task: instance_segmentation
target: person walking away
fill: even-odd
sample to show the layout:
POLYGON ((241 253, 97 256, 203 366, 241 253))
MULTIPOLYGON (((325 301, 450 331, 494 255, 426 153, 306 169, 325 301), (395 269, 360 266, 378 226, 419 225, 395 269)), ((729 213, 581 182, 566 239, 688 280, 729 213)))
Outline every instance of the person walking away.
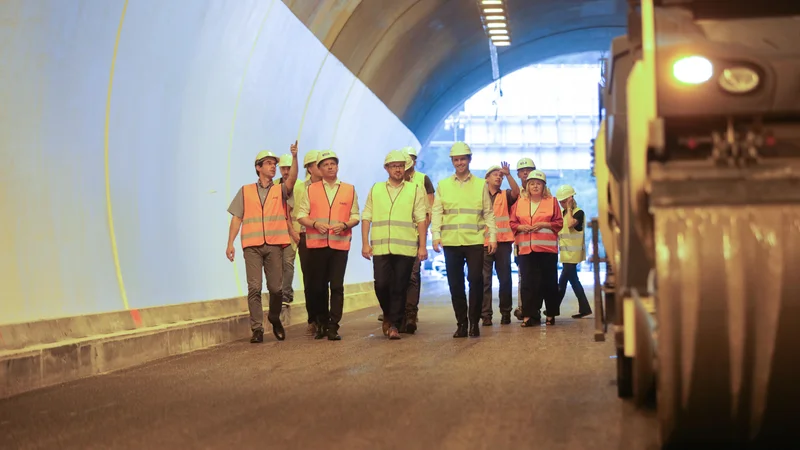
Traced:
POLYGON ((362 215, 362 256, 369 261, 374 256, 373 262, 375 291, 383 312, 383 333, 390 339, 400 339, 399 330, 404 321, 408 282, 415 261, 427 259, 426 240, 426 197, 421 187, 404 179, 406 164, 406 157, 402 151, 394 150, 386 155, 384 166, 390 177, 387 181, 374 184, 369 193, 362 215), (370 240, 370 227, 373 236, 370 240))
POLYGON ((352 237, 352 228, 359 224, 359 211, 357 195, 354 186, 338 179, 339 158, 334 151, 326 150, 319 153, 317 163, 322 175, 323 179, 308 186, 306 194, 302 199, 298 199, 298 221, 306 227, 306 243, 308 250, 309 283, 306 287, 307 301, 312 302, 312 309, 315 313, 317 330, 316 339, 341 340, 339 332, 344 300, 344 279, 352 237), (326 300, 330 288, 330 305, 326 300))
MULTIPOLYGON (((293 284, 295 260, 296 259, 297 245, 300 239, 299 230, 295 229, 291 218, 294 213, 294 198, 296 188, 292 192, 287 201, 287 225, 291 239, 290 245, 285 247, 282 255, 283 263, 282 302, 290 305, 294 299, 293 284)), ((288 179, 292 164, 293 158, 291 154, 285 154, 280 157, 278 164, 281 176, 277 184, 284 184, 288 179)))
MULTIPOLYGON (((536 169, 535 162, 530 158, 524 157, 519 159, 516 166, 519 180, 519 184, 521 187, 520 198, 527 198, 527 191, 525 188, 525 183, 530 172, 536 169)), ((516 262, 518 269, 517 305, 514 311, 514 315, 519 321, 523 321, 521 300, 522 300, 521 290, 522 282, 522 276, 524 272, 522 268, 523 260, 519 258, 519 248, 515 243, 514 248, 515 263, 516 262)))
POLYGON ((574 198, 576 193, 573 187, 569 185, 563 185, 556 191, 556 197, 563 209, 564 226, 559 234, 559 254, 563 267, 559 281, 559 297, 562 302, 566 293, 567 283, 570 284, 578 300, 579 308, 578 314, 573 315, 572 318, 583 318, 593 313, 577 272, 577 265, 586 259, 585 231, 585 213, 578 206, 574 198))
MULTIPOLYGON (((294 230, 299 233, 299 240, 297 244, 297 252, 299 257, 301 270, 306 293, 308 293, 308 286, 310 282, 308 249, 306 243, 306 230, 304 226, 299 223, 297 216, 298 211, 297 206, 298 199, 304 199, 307 195, 307 188, 310 184, 322 180, 322 175, 316 163, 319 152, 318 150, 310 150, 304 157, 303 162, 306 174, 304 180, 296 180, 293 197, 294 205, 291 211, 291 217, 294 230)), ((312 309, 313 303, 308 300, 308 295, 306 296, 305 306, 308 318, 307 323, 306 336, 315 336, 317 333, 316 318, 318 313, 312 309)), ((328 298, 326 290, 323 304, 328 304, 328 298)))
POLYGON ((484 286, 482 312, 483 326, 491 326, 493 314, 492 306, 493 292, 492 294, 493 268, 497 273, 499 284, 499 307, 501 314, 501 324, 510 324, 510 317, 512 309, 512 288, 511 259, 514 236, 510 227, 510 208, 517 200, 520 194, 519 186, 510 174, 509 164, 505 161, 499 166, 495 165, 487 169, 486 180, 493 208, 497 230, 497 250, 492 256, 488 252, 488 229, 484 243, 483 280, 484 286), (510 188, 505 191, 501 189, 504 177, 508 179, 510 188))
POLYGON ((480 336, 479 322, 482 308, 483 280, 484 233, 489 233, 488 254, 494 254, 497 246, 496 227, 492 204, 485 180, 473 177, 469 170, 472 154, 468 144, 458 141, 451 146, 450 157, 456 173, 440 181, 437 187, 432 213, 433 249, 437 252, 444 251, 447 276, 453 307, 457 322, 457 330, 452 337, 459 338, 470 336, 476 337, 480 336), (464 280, 464 267, 465 261, 467 266, 467 277, 469 284, 469 300, 468 304, 464 280))
POLYGON ((269 295, 269 307, 268 318, 276 338, 281 341, 285 339, 285 331, 280 320, 282 300, 283 249, 290 244, 291 239, 287 225, 287 199, 292 197, 294 182, 297 176, 297 141, 290 148, 293 162, 284 184, 273 184, 278 158, 270 151, 263 151, 258 153, 255 159, 255 169, 258 179, 255 183, 243 186, 237 192, 228 209, 231 216, 226 256, 233 263, 235 256, 234 241, 241 228, 241 243, 245 264, 248 289, 248 303, 252 335, 250 343, 259 343, 263 341, 262 271, 266 278, 269 295))
POLYGON ((547 325, 554 325, 556 316, 560 315, 560 300, 558 292, 558 234, 563 226, 562 212, 555 198, 548 194, 546 187, 546 177, 543 171, 535 170, 529 174, 525 184, 528 195, 528 199, 520 199, 511 209, 511 227, 515 234, 516 242, 519 247, 520 258, 523 262, 520 269, 525 271, 522 277, 522 287, 523 327, 539 326, 541 321, 540 312, 543 299, 546 305, 547 325))

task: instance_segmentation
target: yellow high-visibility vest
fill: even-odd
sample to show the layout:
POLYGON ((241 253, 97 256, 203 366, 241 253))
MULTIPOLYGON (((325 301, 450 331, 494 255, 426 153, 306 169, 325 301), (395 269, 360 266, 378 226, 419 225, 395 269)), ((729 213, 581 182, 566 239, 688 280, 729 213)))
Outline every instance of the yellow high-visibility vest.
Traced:
POLYGON ((482 212, 484 192, 487 188, 484 179, 473 176, 466 182, 457 181, 453 175, 439 182, 437 189, 443 209, 443 215, 441 229, 441 241, 444 246, 484 245, 484 238, 485 223, 482 212))
POLYGON ((584 218, 584 228, 580 231, 568 227, 569 223, 572 219, 574 214, 582 210, 576 207, 572 213, 564 216, 564 225, 562 229, 559 233, 559 250, 560 258, 562 263, 568 263, 577 264, 586 259, 584 232, 585 228, 585 215, 584 218))
POLYGON ((418 251, 418 238, 417 227, 413 220, 413 212, 416 196, 416 185, 405 181, 393 202, 390 196, 386 181, 374 184, 371 191, 372 207, 371 236, 371 244, 373 251, 373 255, 383 255, 392 254, 416 257, 418 251))

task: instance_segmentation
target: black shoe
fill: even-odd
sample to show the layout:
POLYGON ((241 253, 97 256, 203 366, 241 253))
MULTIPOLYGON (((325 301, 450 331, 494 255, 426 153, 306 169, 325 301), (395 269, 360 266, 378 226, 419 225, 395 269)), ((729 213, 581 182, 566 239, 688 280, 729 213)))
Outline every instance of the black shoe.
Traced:
POLYGON ((286 336, 285 330, 281 322, 277 321, 276 323, 271 322, 274 336, 280 341, 281 341, 285 340, 286 336))
POLYGON ((482 325, 485 326, 492 326, 492 318, 490 317, 485 317, 484 319, 483 317, 482 325))
POLYGON ((592 315, 592 313, 591 311, 587 313, 581 313, 570 316, 574 319, 579 319, 588 316, 592 315))
POLYGON ((467 324, 459 324, 456 332, 454 333, 453 337, 456 338, 464 338, 468 336, 468 328, 467 324))
POLYGON ((316 327, 316 332, 315 339, 321 339, 325 338, 328 334, 328 332, 327 327, 323 325, 318 323, 316 327))
POLYGON ((479 337, 480 335, 480 328, 478 323, 472 323, 470 326, 469 332, 469 336, 474 337, 479 337))
POLYGON ((403 325, 403 329, 401 332, 407 333, 409 334, 413 334, 416 332, 417 328, 416 318, 417 317, 410 315, 406 317, 405 322, 403 325))
POLYGON ((511 323, 510 314, 511 313, 502 313, 501 321, 501 325, 509 324, 511 323))
POLYGON ((336 329, 332 328, 331 327, 328 331, 327 336, 328 340, 332 341, 336 341, 341 340, 341 336, 338 333, 336 329))
POLYGON ((253 330, 253 333, 251 338, 250 343, 261 343, 263 342, 263 338, 264 332, 260 329, 256 329, 258 330, 253 330))

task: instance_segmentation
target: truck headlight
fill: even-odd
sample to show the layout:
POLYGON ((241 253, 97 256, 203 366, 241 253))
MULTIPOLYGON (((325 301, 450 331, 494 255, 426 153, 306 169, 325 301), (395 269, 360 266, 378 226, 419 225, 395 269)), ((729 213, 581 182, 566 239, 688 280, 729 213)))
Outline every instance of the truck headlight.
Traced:
POLYGON ((707 58, 700 56, 688 56, 675 61, 673 65, 673 76, 680 82, 688 84, 699 84, 707 81, 713 76, 713 65, 707 58))
POLYGON ((730 93, 739 94, 751 92, 759 85, 760 78, 757 72, 747 67, 733 67, 724 69, 720 75, 718 81, 721 88, 730 93))

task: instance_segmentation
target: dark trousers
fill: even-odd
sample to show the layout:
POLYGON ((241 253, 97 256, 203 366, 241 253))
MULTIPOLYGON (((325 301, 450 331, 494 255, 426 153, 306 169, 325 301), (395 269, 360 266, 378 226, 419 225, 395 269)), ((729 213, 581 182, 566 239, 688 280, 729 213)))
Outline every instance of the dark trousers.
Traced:
MULTIPOLYGON (((312 283, 313 279, 309 274, 310 267, 309 264, 309 250, 306 245, 306 233, 300 233, 300 240, 298 244, 297 251, 299 256, 301 269, 303 278, 303 282, 305 287, 306 299, 305 305, 308 317, 307 323, 315 323, 317 318, 318 312, 313 309, 314 304, 313 300, 309 300, 310 294, 314 290, 308 286, 312 283)), ((324 300, 319 303, 321 304, 328 305, 328 290, 324 289, 324 300)))
POLYGON ((458 325, 467 325, 471 322, 477 324, 480 320, 483 296, 483 244, 465 246, 444 246, 444 253, 448 282, 454 311, 458 325), (467 297, 464 280, 464 265, 466 261, 467 267, 467 279, 469 283, 469 303, 467 303, 467 297))
POLYGON ((484 247, 483 272, 483 293, 482 316, 485 318, 492 318, 493 314, 492 307, 493 294, 492 296, 493 266, 496 268, 499 284, 499 307, 501 314, 510 314, 512 307, 512 283, 511 264, 512 242, 498 242, 496 252, 492 255, 488 254, 488 247, 484 247))
POLYGON ((577 273, 577 264, 573 263, 563 263, 563 267, 561 275, 559 279, 559 298, 562 302, 566 293, 567 283, 570 284, 578 300, 580 314, 591 314, 592 310, 589 303, 577 273))
POLYGON ((399 329, 402 323, 407 297, 408 283, 416 257, 388 254, 386 255, 377 255, 373 256, 374 281, 375 291, 386 320, 399 329))
POLYGON ((309 283, 306 287, 307 302, 312 302, 311 310, 315 315, 316 322, 320 325, 327 325, 329 329, 338 330, 343 311, 344 295, 344 278, 349 251, 326 248, 308 248, 308 259, 307 263, 309 283), (330 287, 330 306, 328 302, 328 291, 330 287))
POLYGON ((558 253, 533 252, 525 255, 520 255, 520 260, 525 260, 519 270, 524 270, 521 289, 522 296, 523 316, 540 319, 540 311, 544 300, 547 316, 554 317, 560 315, 560 305, 561 301, 558 288, 558 253))
POLYGON ((406 314, 416 316, 419 307, 420 293, 420 281, 421 263, 418 257, 415 257, 407 289, 405 310, 406 314))

